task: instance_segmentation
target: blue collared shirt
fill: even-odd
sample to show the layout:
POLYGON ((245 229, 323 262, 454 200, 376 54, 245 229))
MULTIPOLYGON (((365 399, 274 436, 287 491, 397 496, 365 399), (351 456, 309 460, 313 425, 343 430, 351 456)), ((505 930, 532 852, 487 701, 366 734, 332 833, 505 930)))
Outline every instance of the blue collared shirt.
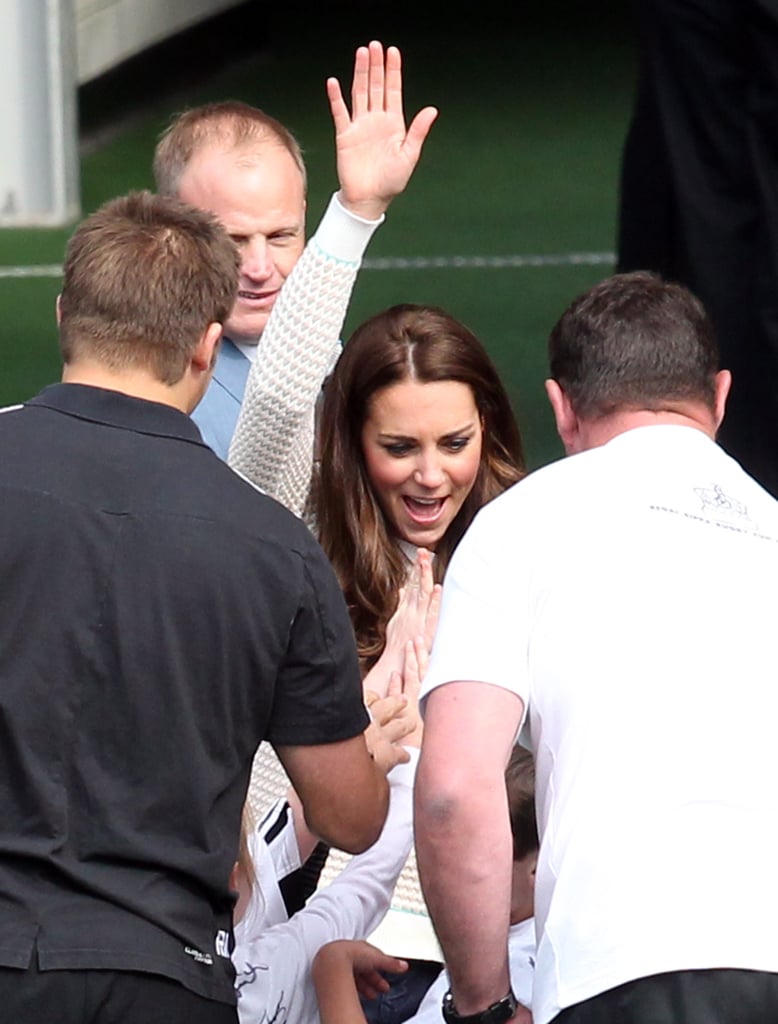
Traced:
POLYGON ((220 458, 226 461, 230 443, 236 427, 251 364, 250 360, 227 338, 223 338, 218 355, 213 377, 204 396, 192 414, 192 418, 197 425, 204 441, 213 449, 220 458))

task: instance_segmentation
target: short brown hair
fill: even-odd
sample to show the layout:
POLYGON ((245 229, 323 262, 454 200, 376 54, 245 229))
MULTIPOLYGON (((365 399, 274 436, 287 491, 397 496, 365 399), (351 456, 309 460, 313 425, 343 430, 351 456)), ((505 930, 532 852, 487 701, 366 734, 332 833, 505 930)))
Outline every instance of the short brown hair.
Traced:
POLYGON ((513 860, 521 860, 528 855, 537 851, 539 847, 539 840, 536 816, 535 789, 535 769, 534 758, 531 751, 518 744, 513 748, 505 774, 511 829, 513 840, 513 860))
POLYGON ((596 417, 631 408, 659 410, 674 402, 696 400, 713 409, 715 401, 715 379, 718 368, 718 351, 712 324, 700 301, 685 286, 665 281, 654 274, 643 271, 610 276, 573 301, 552 330, 549 341, 550 373, 567 395, 575 412, 582 417, 596 417))
POLYGON ((274 142, 289 152, 301 173, 304 188, 306 184, 306 171, 301 148, 296 138, 283 124, 260 109, 236 100, 228 100, 208 104, 182 112, 175 117, 161 135, 154 155, 153 170, 158 193, 171 196, 177 195, 183 173, 196 151, 210 144, 222 145, 228 150, 248 148, 274 142))
POLYGON ((464 324, 439 307, 403 303, 377 314, 359 326, 345 346, 325 390, 321 416, 321 464, 314 495, 320 542, 335 568, 349 606, 363 664, 368 667, 383 649, 386 623, 395 609, 399 587, 404 584, 408 565, 368 480, 362 445, 362 429, 374 394, 409 378, 420 382, 455 381, 469 385, 483 426, 482 458, 473 488, 435 550, 435 575, 441 579, 452 553, 479 508, 525 475, 522 441, 510 401, 494 365, 483 345, 464 324))
POLYGON ((66 364, 85 354, 118 371, 133 366, 148 367, 161 382, 173 384, 180 380, 196 346, 210 322, 224 323, 235 301, 239 277, 239 253, 215 218, 178 200, 144 191, 111 200, 82 222, 71 237, 66 250, 63 285, 59 303, 61 353, 66 364))

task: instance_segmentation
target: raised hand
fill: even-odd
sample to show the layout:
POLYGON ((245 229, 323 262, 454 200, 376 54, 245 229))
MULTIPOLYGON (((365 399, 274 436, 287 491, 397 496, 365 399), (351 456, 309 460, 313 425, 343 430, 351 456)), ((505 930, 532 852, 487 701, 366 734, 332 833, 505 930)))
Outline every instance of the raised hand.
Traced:
MULTIPOLYGON (((388 623, 384 650, 379 659, 364 679, 364 687, 382 696, 386 695, 392 672, 403 672, 406 646, 407 642, 422 638, 429 653, 431 649, 437 622, 442 590, 440 585, 433 582, 432 555, 427 549, 419 549, 405 586, 400 589, 397 608, 388 623)), ((423 675, 427 664, 421 670, 423 675)))
POLYGON ((414 728, 405 735, 403 742, 405 747, 421 747, 423 724, 419 708, 419 699, 421 683, 427 668, 429 656, 424 639, 420 637, 415 640, 406 642, 404 665, 402 676, 402 692, 408 702, 404 714, 406 719, 414 716, 414 728))
POLYGON ((442 589, 440 585, 434 583, 432 564, 432 554, 427 549, 419 548, 406 584, 400 591, 397 609, 387 625, 386 647, 403 653, 407 641, 423 637, 429 653, 431 650, 438 619, 442 589))
POLYGON ((374 41, 356 50, 351 96, 351 114, 344 100, 338 79, 327 79, 327 92, 335 129, 338 175, 341 189, 340 198, 344 206, 356 215, 375 221, 385 212, 392 199, 404 190, 418 161, 423 144, 438 113, 435 107, 425 107, 415 117, 407 130, 403 109, 401 52, 394 46, 388 47, 385 54, 381 42, 374 41))

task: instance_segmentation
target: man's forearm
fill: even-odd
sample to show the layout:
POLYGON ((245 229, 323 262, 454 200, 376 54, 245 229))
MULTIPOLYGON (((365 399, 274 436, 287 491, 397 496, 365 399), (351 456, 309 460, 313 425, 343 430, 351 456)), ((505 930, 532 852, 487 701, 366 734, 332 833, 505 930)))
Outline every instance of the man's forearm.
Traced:
POLYGON ((449 972, 456 1008, 462 1015, 477 1012, 504 996, 509 988, 507 945, 508 939, 512 851, 504 786, 499 778, 487 803, 485 793, 461 793, 454 803, 435 804, 434 796, 429 801, 421 766, 416 809, 417 833, 417 859, 424 893, 449 972))
POLYGON ((364 739, 362 735, 349 740, 310 746, 277 746, 276 751, 300 799, 309 829, 329 845, 353 854, 361 853, 376 841, 386 820, 389 798, 389 788, 385 775, 368 755, 364 739))
POLYGON ((459 1014, 477 1013, 505 996, 509 988, 508 941, 512 868, 512 843, 504 772, 522 712, 522 703, 514 694, 495 686, 471 682, 453 682, 435 689, 426 699, 424 736, 415 792, 415 825, 417 857, 422 886, 450 975, 455 1005, 459 1014))

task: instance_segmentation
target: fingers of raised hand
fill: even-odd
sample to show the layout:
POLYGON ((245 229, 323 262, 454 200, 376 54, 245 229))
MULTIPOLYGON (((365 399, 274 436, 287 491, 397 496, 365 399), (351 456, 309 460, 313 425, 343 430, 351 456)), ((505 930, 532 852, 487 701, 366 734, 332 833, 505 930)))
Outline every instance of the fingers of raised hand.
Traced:
POLYGON ((424 595, 429 596, 434 586, 433 563, 433 554, 427 549, 423 548, 419 548, 414 563, 411 576, 417 580, 419 588, 424 595))
POLYGON ((427 611, 424 626, 424 638, 426 645, 427 651, 431 651, 437 627, 439 616, 442 597, 442 585, 436 584, 433 588, 427 607, 427 611))
POLYGON ((408 576, 406 585, 407 589, 417 589, 421 588, 423 570, 424 558, 422 549, 420 549, 411 566, 408 576))
POLYGON ((371 111, 383 111, 385 107, 385 77, 384 54, 382 43, 374 40, 369 43, 369 106, 371 111))
POLYGON ((368 109, 370 66, 370 53, 367 46, 359 46, 355 53, 354 69, 351 94, 352 112, 354 118, 368 109))
POLYGON ((358 47, 355 54, 354 71, 352 82, 352 117, 356 118, 367 112, 385 111, 386 105, 387 75, 391 82, 392 89, 400 88, 400 105, 401 103, 401 77, 399 67, 399 52, 394 48, 395 53, 386 55, 386 66, 383 46, 380 41, 372 40, 368 45, 358 47))
POLYGON ((385 78, 385 106, 387 110, 402 116, 403 101, 402 92, 402 67, 400 51, 394 46, 389 46, 386 51, 385 78))
POLYGON ((421 675, 421 669, 419 657, 420 648, 423 649, 424 645, 423 641, 410 640, 406 642, 404 656, 403 687, 403 693, 411 700, 417 701, 421 675))
POLYGON ((420 636, 415 639, 410 645, 411 651, 406 654, 406 665, 410 660, 411 671, 406 673, 404 679, 404 693, 409 699, 418 702, 420 684, 424 678, 429 664, 429 651, 425 637, 420 636))
POLYGON ((407 131, 403 145, 403 150, 412 167, 417 163, 424 143, 432 126, 438 117, 439 112, 437 108, 429 106, 422 109, 413 119, 407 131))

